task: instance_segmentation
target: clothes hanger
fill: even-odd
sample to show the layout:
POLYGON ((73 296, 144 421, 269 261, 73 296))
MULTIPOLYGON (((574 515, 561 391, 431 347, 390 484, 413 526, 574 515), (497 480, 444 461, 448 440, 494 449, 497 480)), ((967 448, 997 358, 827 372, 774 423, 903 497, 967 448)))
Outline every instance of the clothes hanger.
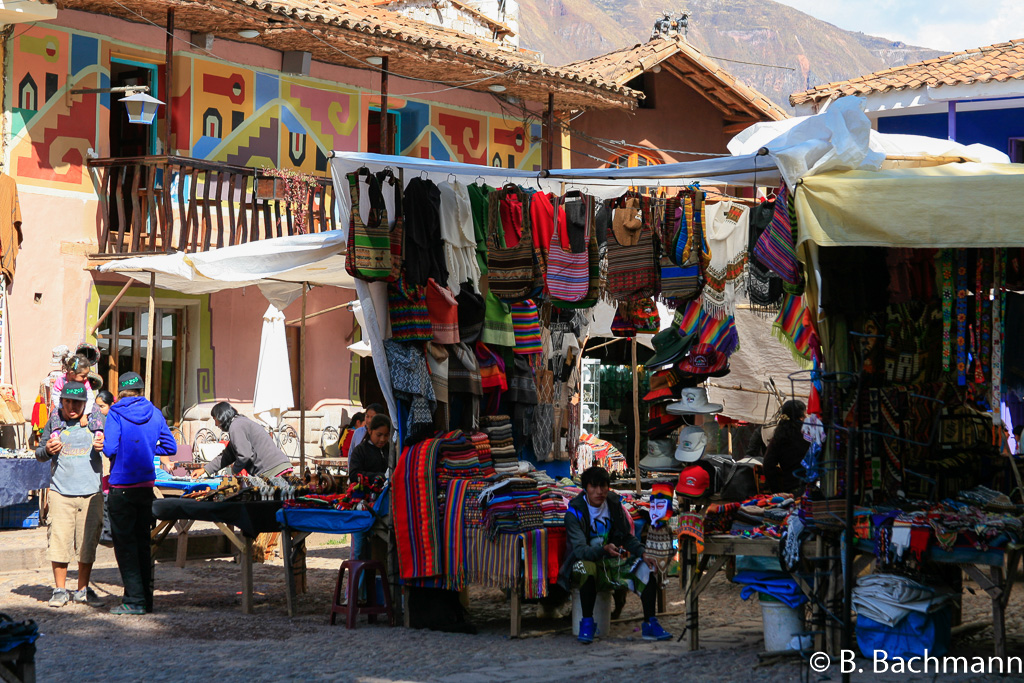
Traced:
POLYGON ((428 180, 428 175, 426 171, 425 170, 421 170, 420 175, 421 176, 419 176, 421 180, 428 180))
POLYGON ((453 173, 449 173, 446 179, 446 182, 450 183, 455 182, 457 182, 457 176, 453 173))

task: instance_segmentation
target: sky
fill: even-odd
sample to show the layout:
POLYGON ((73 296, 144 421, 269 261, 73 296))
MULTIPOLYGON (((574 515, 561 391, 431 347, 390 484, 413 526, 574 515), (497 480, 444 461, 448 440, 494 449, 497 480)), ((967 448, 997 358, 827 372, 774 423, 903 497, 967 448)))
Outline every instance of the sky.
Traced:
POLYGON ((960 0, 777 0, 843 29, 899 40, 911 45, 941 50, 955 51, 984 46, 1024 37, 1024 3, 1020 0, 989 0, 984 3, 973 3, 960 0), (974 9, 972 5, 985 7, 984 11, 974 9))

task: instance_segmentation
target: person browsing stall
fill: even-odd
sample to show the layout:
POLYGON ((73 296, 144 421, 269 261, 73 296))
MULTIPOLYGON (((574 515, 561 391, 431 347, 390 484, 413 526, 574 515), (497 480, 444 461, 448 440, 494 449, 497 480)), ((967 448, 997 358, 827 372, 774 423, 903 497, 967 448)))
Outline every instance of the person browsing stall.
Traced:
POLYGON ((802 493, 804 483, 796 473, 803 468, 802 461, 810 445, 802 435, 803 421, 806 415, 806 405, 801 401, 793 399, 785 402, 780 409, 780 420, 765 452, 764 469, 767 485, 772 493, 802 493))
POLYGON ((372 403, 367 408, 364 415, 362 424, 355 429, 352 435, 351 444, 348 451, 345 455, 350 458, 352 452, 358 445, 362 443, 368 428, 370 422, 375 415, 380 414, 387 415, 387 409, 383 406, 377 403, 372 403))
MULTIPOLYGON (((368 430, 363 440, 352 449, 348 473, 350 482, 357 483, 360 475, 367 477, 384 476, 388 468, 388 445, 392 427, 390 419, 385 414, 376 414, 368 423, 368 430)), ((352 558, 362 560, 370 559, 366 532, 357 532, 352 534, 352 558)))
POLYGON ((641 630, 643 640, 669 640, 672 636, 662 628, 655 617, 657 584, 650 570, 656 567, 655 561, 646 554, 645 548, 633 532, 633 524, 618 495, 610 490, 610 475, 604 468, 593 466, 581 473, 581 484, 584 490, 571 501, 564 518, 568 538, 567 553, 559 572, 559 585, 566 590, 578 588, 582 611, 578 639, 583 644, 593 643, 596 631, 596 623, 593 617, 598 593, 626 587, 640 594, 644 619, 641 630))
POLYGON ((43 432, 49 438, 34 451, 39 461, 50 461, 52 470, 49 494, 49 526, 47 540, 47 556, 51 563, 55 585, 48 605, 59 608, 71 601, 96 606, 103 604, 89 585, 95 554, 103 524, 103 500, 101 492, 101 459, 99 451, 103 444, 104 433, 92 431, 81 424, 86 404, 86 388, 81 382, 69 381, 62 386, 59 410, 51 414, 43 432), (78 561, 78 589, 70 593, 66 588, 67 569, 72 558, 78 561))
POLYGON ((122 604, 111 609, 111 613, 119 615, 140 615, 153 611, 153 589, 150 532, 153 521, 152 507, 156 474, 154 463, 155 456, 168 456, 176 452, 177 445, 161 412, 143 396, 145 385, 138 373, 128 372, 118 378, 118 400, 111 406, 106 419, 103 451, 111 461, 110 486, 108 497, 110 524, 116 558, 124 589, 122 604))
POLYGON ((256 422, 239 414, 235 408, 226 402, 218 402, 211 410, 211 415, 217 427, 228 435, 229 443, 221 453, 210 460, 203 469, 193 472, 193 476, 199 478, 212 475, 226 466, 234 465, 235 471, 246 470, 249 475, 259 475, 269 477, 281 475, 291 471, 292 465, 288 457, 284 454, 264 427, 256 422))

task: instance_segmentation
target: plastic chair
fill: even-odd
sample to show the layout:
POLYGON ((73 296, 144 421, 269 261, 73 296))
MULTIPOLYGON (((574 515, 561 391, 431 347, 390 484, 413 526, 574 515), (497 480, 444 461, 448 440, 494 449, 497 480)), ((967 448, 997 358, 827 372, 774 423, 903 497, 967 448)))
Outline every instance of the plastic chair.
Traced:
POLYGON ((387 589, 386 573, 383 563, 376 561, 345 560, 339 570, 329 617, 329 625, 335 625, 337 614, 342 613, 346 615, 346 628, 351 629, 355 628, 358 615, 366 613, 369 623, 376 623, 377 615, 387 614, 389 625, 393 626, 395 622, 390 593, 387 589), (361 605, 358 600, 359 586, 362 580, 367 587, 367 599, 361 605), (378 604, 377 577, 379 577, 384 586, 383 595, 383 605, 378 604), (346 570, 349 574, 344 605, 339 602, 344 585, 346 570))

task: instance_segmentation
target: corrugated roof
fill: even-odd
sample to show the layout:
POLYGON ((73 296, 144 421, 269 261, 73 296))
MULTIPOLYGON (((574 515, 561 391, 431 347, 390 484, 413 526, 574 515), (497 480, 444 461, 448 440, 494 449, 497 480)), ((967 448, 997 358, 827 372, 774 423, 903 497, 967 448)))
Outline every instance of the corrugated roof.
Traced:
POLYGON ((546 102, 548 93, 554 91, 557 109, 633 107, 639 93, 600 78, 536 61, 510 48, 503 48, 477 38, 412 19, 362 0, 167 0, 59 0, 59 7, 114 16, 130 21, 147 20, 164 27, 168 8, 176 10, 176 27, 276 49, 309 51, 319 61, 366 69, 365 57, 382 54, 390 57, 389 71, 397 76, 450 81, 467 89, 487 92, 487 86, 497 83, 506 86, 508 94, 536 102, 546 102), (260 37, 249 40, 241 39, 236 32, 246 29, 261 30, 260 37), (473 84, 492 75, 496 78, 473 84))
POLYGON ((755 89, 745 85, 681 37, 657 38, 645 43, 617 50, 591 59, 575 62, 564 67, 623 86, 657 64, 662 64, 703 95, 728 115, 745 116, 756 121, 785 119, 788 114, 755 89))
POLYGON ((911 64, 887 69, 843 81, 838 81, 790 95, 790 104, 795 105, 846 95, 863 95, 899 90, 952 85, 963 85, 1024 79, 1024 38, 958 52, 911 64))

